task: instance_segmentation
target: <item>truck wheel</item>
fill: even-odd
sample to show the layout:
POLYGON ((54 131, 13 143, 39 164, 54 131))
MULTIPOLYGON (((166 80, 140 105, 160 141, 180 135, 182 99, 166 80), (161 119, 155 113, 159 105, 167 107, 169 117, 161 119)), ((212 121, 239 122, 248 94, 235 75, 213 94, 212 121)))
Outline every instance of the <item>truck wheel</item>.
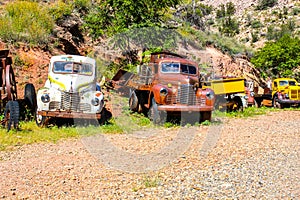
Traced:
POLYGON ((232 110, 235 111, 243 111, 243 105, 242 101, 240 97, 234 97, 233 100, 233 106, 232 110))
POLYGON ((37 126, 42 127, 47 125, 47 117, 40 115, 36 114, 36 122, 37 126))
POLYGON ((108 123, 108 122, 112 117, 112 113, 109 111, 104 107, 101 112, 101 117, 98 121, 99 125, 103 125, 108 123))
POLYGON ((166 121, 166 117, 167 117, 165 112, 158 111, 158 107, 156 102, 154 98, 154 96, 152 99, 151 106, 148 113, 148 116, 153 123, 156 124, 164 123, 166 121))
POLYGON ((272 104, 274 108, 279 108, 280 109, 284 108, 284 106, 278 102, 278 98, 276 95, 273 99, 272 104))
POLYGON ((206 121, 206 120, 211 121, 212 116, 212 112, 210 111, 206 111, 204 112, 200 112, 200 123, 206 121))
POLYGON ((129 106, 131 111, 136 112, 138 111, 138 99, 135 92, 133 91, 132 91, 129 98, 129 106))
POLYGON ((27 106, 30 110, 30 112, 31 116, 35 117, 35 114, 37 105, 36 98, 36 93, 35 88, 33 84, 29 83, 30 84, 26 84, 25 88, 24 97, 25 102, 27 106))
POLYGON ((6 105, 4 114, 6 123, 7 131, 10 131, 12 124, 16 130, 17 129, 19 124, 19 118, 20 114, 19 107, 19 103, 16 101, 8 101, 6 105))

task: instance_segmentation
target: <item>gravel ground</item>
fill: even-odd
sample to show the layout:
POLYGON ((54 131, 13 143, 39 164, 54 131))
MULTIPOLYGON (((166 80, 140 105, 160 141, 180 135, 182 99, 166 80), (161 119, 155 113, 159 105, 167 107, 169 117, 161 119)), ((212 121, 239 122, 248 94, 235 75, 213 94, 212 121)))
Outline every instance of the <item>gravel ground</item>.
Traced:
POLYGON ((7 199, 300 199, 300 111, 282 111, 245 119, 228 119, 220 123, 209 126, 162 129, 140 130, 135 133, 119 135, 95 136, 81 139, 72 139, 59 142, 55 144, 37 144, 19 147, 15 151, 7 152, 0 152, 0 198, 7 199))

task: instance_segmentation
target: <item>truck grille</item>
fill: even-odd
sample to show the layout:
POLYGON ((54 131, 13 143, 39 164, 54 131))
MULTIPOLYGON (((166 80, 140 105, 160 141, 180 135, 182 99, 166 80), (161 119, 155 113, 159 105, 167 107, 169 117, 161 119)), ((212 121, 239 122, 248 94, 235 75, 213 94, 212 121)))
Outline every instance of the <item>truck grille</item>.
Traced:
POLYGON ((49 110, 55 110, 60 109, 60 102, 56 101, 51 101, 49 105, 49 110))
POLYGON ((196 105, 206 105, 206 98, 196 97, 196 92, 191 85, 181 85, 179 89, 178 90, 178 94, 168 95, 166 100, 167 104, 177 104, 196 105))
POLYGON ((300 99, 300 90, 291 90, 290 99, 291 99, 295 100, 300 99))
POLYGON ((79 107, 80 99, 79 93, 72 93, 66 92, 62 92, 61 97, 61 105, 62 103, 61 108, 64 110, 73 111, 77 111, 79 107))
POLYGON ((179 89, 178 87, 178 91, 177 102, 178 102, 182 104, 193 105, 195 105, 195 101, 196 97, 195 92, 192 86, 190 85, 180 85, 179 89))

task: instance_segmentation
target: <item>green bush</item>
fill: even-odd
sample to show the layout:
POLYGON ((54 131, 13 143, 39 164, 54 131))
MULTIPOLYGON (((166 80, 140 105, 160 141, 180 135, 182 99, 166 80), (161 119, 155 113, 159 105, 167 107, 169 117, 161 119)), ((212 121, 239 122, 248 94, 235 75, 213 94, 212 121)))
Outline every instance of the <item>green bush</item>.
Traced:
POLYGON ((264 10, 268 8, 269 7, 273 7, 276 3, 277 5, 278 0, 259 0, 258 4, 256 8, 258 10, 264 10))
POLYGON ((259 20, 255 20, 251 22, 251 27, 255 29, 263 27, 263 25, 259 20))
MULTIPOLYGON (((59 1, 57 2, 50 7, 49 11, 50 13, 53 17, 55 21, 57 21, 61 19, 66 16, 68 16, 72 14, 73 6, 72 4, 68 4, 63 2, 64 1, 59 1)), ((77 2, 76 0, 75 2, 77 2)))
POLYGON ((3 41, 8 42, 14 42, 19 41, 26 42, 34 44, 39 44, 48 42, 49 35, 52 31, 54 25, 54 21, 47 11, 46 7, 41 7, 38 3, 32 2, 20 1, 8 3, 4 8, 4 15, 0 16, 0 26, 3 27, 0 31, 0 37, 3 41))
POLYGON ((292 76, 292 71, 297 68, 300 64, 300 38, 294 38, 288 35, 285 35, 277 41, 273 42, 268 42, 263 48, 256 52, 254 56, 251 60, 252 63, 263 72, 267 73, 270 75, 279 77, 292 76))

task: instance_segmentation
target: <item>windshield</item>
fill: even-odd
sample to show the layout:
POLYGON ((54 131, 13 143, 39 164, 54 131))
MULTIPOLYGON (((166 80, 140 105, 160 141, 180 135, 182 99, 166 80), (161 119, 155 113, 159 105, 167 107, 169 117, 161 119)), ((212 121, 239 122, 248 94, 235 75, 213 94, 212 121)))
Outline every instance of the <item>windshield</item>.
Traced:
POLYGON ((88 75, 92 75, 93 73, 93 67, 91 64, 87 63, 65 62, 67 61, 57 61, 59 62, 54 62, 53 72, 56 73, 60 73, 75 74, 88 75))
POLYGON ((296 84, 296 82, 295 81, 291 81, 283 80, 285 81, 280 81, 279 84, 281 86, 290 86, 288 85, 292 86, 295 86, 296 84))
POLYGON ((196 67, 191 65, 176 63, 162 63, 162 65, 161 72, 166 73, 179 73, 192 74, 196 74, 197 72, 196 67))

